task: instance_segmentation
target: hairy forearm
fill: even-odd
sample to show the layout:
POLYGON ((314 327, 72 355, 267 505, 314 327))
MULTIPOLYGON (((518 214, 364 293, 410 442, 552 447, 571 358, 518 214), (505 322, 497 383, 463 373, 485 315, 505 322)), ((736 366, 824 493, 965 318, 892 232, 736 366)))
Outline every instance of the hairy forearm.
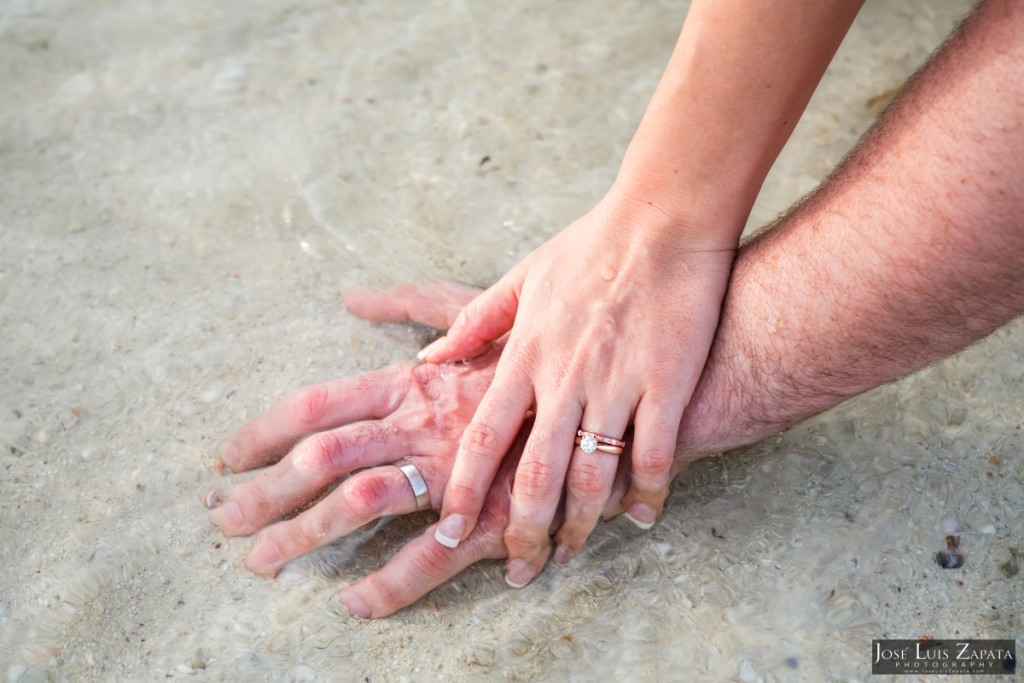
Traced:
POLYGON ((913 372, 980 339, 1024 310, 1024 81, 1024 3, 1005 0, 984 3, 913 82, 833 176, 803 204, 740 250, 715 343, 680 429, 680 465, 702 455, 755 441, 875 386, 913 372))
POLYGON ((687 238, 701 240, 708 229, 725 238, 711 244, 734 247, 765 176, 787 139, 864 0, 794 0, 782 3, 744 0, 694 0, 664 75, 627 150, 615 189, 678 220, 669 229, 687 231, 687 238), (686 225, 695 214, 702 219, 698 225, 686 225))

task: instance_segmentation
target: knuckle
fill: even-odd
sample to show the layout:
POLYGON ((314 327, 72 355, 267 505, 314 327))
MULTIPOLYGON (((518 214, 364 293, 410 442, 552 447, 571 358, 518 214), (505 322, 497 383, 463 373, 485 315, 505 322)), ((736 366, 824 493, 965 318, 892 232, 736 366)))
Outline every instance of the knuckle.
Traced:
POLYGON ((300 468, 319 473, 333 472, 341 466, 341 462, 345 449, 341 439, 333 432, 321 432, 312 435, 300 444, 295 460, 295 465, 300 468))
POLYGON ((367 521, 376 517, 389 501, 389 491, 386 481, 371 474, 367 473, 350 478, 343 484, 345 499, 353 517, 357 520, 367 521))
POLYGON ((467 542, 478 550, 479 557, 492 559, 506 557, 508 553, 503 539, 503 535, 509 520, 506 508, 495 515, 495 505, 484 508, 467 542))
POLYGON ((231 496, 237 504, 242 516, 242 525, 236 531, 249 533, 253 530, 280 516, 280 513, 272 500, 263 489, 262 480, 258 478, 240 486, 231 496))
POLYGON ((327 533, 327 520, 320 516, 316 517, 311 512, 301 516, 297 523, 289 523, 284 530, 286 541, 285 546, 293 550, 294 554, 303 554, 321 544, 316 541, 327 533))
POLYGON ((642 452, 634 452, 631 457, 634 472, 664 478, 668 476, 672 466, 675 454, 674 449, 661 446, 646 447, 642 452))
POLYGON ((306 513, 308 517, 302 527, 301 531, 305 541, 310 548, 322 545, 326 540, 332 529, 334 522, 331 515, 327 514, 325 511, 314 508, 306 513))
POLYGON ((537 460, 521 461, 516 472, 514 487, 514 496, 518 499, 528 501, 543 500, 551 494, 553 488, 561 483, 561 479, 554 467, 545 462, 537 460))
POLYGON ((367 603, 372 609, 373 614, 377 614, 382 611, 386 613, 391 613, 409 604, 412 600, 406 593, 405 587, 382 579, 375 575, 371 575, 366 579, 372 586, 373 600, 368 599, 367 603))
MULTIPOLYGON (((674 356, 656 355, 644 356, 642 368, 642 375, 645 379, 645 383, 648 391, 654 390, 672 394, 679 390, 679 386, 682 382, 685 375, 684 368, 688 367, 681 363, 679 358, 674 356)), ((683 349, 689 347, 687 338, 673 336, 669 340, 675 348, 683 349)))
POLYGON ((456 481, 452 478, 445 488, 442 501, 444 512, 449 513, 457 513, 472 516, 478 514, 483 504, 485 495, 478 486, 456 481))
POLYGON ((314 385, 300 390, 288 400, 288 414, 291 420, 302 427, 311 427, 320 423, 326 417, 329 398, 329 391, 325 385, 314 385))
POLYGON ((504 542, 510 557, 517 558, 531 558, 536 555, 540 549, 542 544, 534 530, 521 525, 511 525, 504 531, 504 542))
POLYGON ((578 554, 582 549, 589 534, 587 530, 581 528, 579 524, 573 523, 567 523, 561 527, 556 536, 556 543, 567 547, 573 555, 578 554))
POLYGON ((622 500, 622 509, 624 510, 634 503, 645 503, 649 505, 660 515, 661 511, 668 496, 669 490, 667 485, 662 487, 656 486, 644 487, 634 483, 622 500))
POLYGON ((609 487, 602 467, 596 462, 589 459, 572 464, 568 473, 567 481, 570 491, 582 500, 591 501, 595 499, 604 497, 609 487))
POLYGON ((433 403, 439 400, 447 387, 443 377, 441 366, 431 363, 423 363, 412 366, 409 370, 409 378, 414 391, 420 392, 429 403, 433 403))
POLYGON ((413 574, 417 576, 424 576, 436 579, 447 576, 451 560, 451 552, 443 548, 438 544, 432 543, 421 547, 409 558, 413 574))
POLYGON ((489 423, 475 421, 467 427, 463 435, 460 445, 463 452, 471 458, 492 459, 498 447, 499 440, 499 434, 489 423))

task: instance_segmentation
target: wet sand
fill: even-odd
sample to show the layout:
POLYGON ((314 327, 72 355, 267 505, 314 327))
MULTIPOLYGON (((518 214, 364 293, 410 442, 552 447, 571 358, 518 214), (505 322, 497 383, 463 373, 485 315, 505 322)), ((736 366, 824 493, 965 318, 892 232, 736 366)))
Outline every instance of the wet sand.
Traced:
MULTIPOLYGON (((701 463, 679 477, 664 518, 648 533, 617 520, 598 528, 585 554, 517 591, 507 588, 500 563, 482 563, 392 618, 367 624, 330 607, 336 589, 370 571, 431 520, 429 513, 374 526, 290 565, 275 582, 252 577, 240 563, 251 541, 223 538, 209 527, 198 496, 218 482, 211 466, 219 444, 233 430, 297 387, 409 359, 430 335, 424 328, 359 322, 340 303, 347 288, 440 278, 491 283, 538 244, 588 209, 605 191, 675 41, 685 2, 380 3, 9 0, 0 11, 0 552, 0 673, 12 681, 305 680, 867 680, 870 639, 963 636, 1024 639, 1020 561, 1024 561, 1021 325, 1016 323, 951 360, 861 397, 757 446, 701 463), (942 570, 933 558, 957 523, 966 564, 942 570)), ((765 187, 750 224, 761 225, 817 183, 861 134, 895 89, 940 42, 968 2, 868 3, 765 187)))

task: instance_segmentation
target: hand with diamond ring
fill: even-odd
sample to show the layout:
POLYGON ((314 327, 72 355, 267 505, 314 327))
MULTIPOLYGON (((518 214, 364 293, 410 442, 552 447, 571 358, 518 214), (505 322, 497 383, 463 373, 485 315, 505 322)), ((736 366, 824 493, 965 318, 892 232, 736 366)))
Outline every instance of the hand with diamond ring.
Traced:
POLYGON ((603 204, 532 254, 501 282, 469 305, 447 337, 425 355, 429 362, 474 355, 459 346, 467 339, 503 334, 515 315, 515 323, 498 364, 495 378, 462 439, 455 467, 447 488, 436 540, 453 548, 474 530, 478 513, 495 472, 531 409, 537 417, 515 475, 506 545, 511 557, 506 578, 512 586, 523 586, 541 571, 550 553, 550 532, 565 485, 565 520, 556 534, 554 560, 563 564, 579 553, 598 521, 611 492, 628 425, 633 424, 632 447, 634 488, 627 515, 645 529, 653 524, 667 494, 679 422, 711 344, 734 255, 735 236, 720 244, 675 246, 669 235, 670 220, 626 197, 603 204), (642 237, 610 226, 642 226, 652 229, 642 237))
POLYGON ((765 175, 784 144, 863 0, 799 1, 779 7, 736 0, 694 0, 676 48, 627 152, 611 190, 591 211, 529 255, 460 314, 446 336, 421 351, 421 359, 434 363, 470 358, 507 334, 508 340, 492 384, 461 441, 455 466, 445 494, 437 541, 453 549, 473 531, 489 486, 527 411, 534 410, 537 418, 515 476, 506 545, 509 551, 507 581, 521 587, 539 573, 552 551, 548 531, 566 488, 565 519, 555 538, 554 561, 563 563, 581 551, 608 497, 626 425, 632 424, 632 486, 626 498, 629 518, 645 529, 654 523, 668 492, 677 430, 710 349, 740 234, 765 175))

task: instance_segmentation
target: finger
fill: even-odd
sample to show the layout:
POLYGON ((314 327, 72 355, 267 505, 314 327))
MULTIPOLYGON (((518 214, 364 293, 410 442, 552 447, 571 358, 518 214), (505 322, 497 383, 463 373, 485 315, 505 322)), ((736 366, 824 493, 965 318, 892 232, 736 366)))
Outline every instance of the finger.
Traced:
POLYGON ((380 466, 361 471, 345 481, 315 506, 292 519, 276 523, 262 531, 245 561, 247 568, 256 573, 274 577, 286 563, 314 549, 330 543, 350 533, 359 527, 383 516, 406 514, 417 510, 415 498, 408 480, 396 466, 380 466))
POLYGON ((435 527, 431 526, 421 535, 406 545, 379 570, 352 584, 340 592, 337 599, 351 616, 363 618, 377 618, 389 615, 400 609, 413 603, 475 562, 496 554, 487 552, 488 544, 467 542, 452 551, 437 544, 433 538, 435 527))
POLYGON ((218 466, 226 466, 236 473, 261 466, 286 453, 305 435, 361 420, 382 418, 394 411, 408 387, 408 365, 395 365, 378 371, 355 377, 306 387, 280 402, 258 417, 241 428, 223 445, 218 466))
POLYGON ((618 456, 617 466, 612 488, 601 512, 601 518, 605 520, 610 519, 624 512, 625 510, 622 503, 629 488, 631 477, 630 472, 631 464, 629 455, 630 451, 629 443, 630 435, 628 431, 623 440, 628 443, 622 455, 618 456))
POLYGON ((496 378, 477 409, 472 421, 463 432, 450 478, 445 489, 441 519, 435 536, 438 543, 454 549, 475 527, 486 495, 491 486, 498 468, 520 429, 532 401, 532 389, 530 383, 519 379, 517 372, 503 369, 500 364, 496 378))
POLYGON ((558 508, 568 465, 574 447, 573 440, 583 409, 573 401, 554 405, 550 408, 538 404, 536 421, 516 471, 510 507, 510 520, 504 536, 505 544, 509 554, 506 581, 514 587, 521 587, 533 579, 543 568, 551 551, 549 530, 558 508))
MULTIPOLYGON (((565 520, 556 535, 555 563, 565 563, 581 551, 587 539, 597 524, 611 491, 616 474, 619 456, 597 450, 587 454, 578 445, 573 451, 566 480, 565 520)), ((629 407, 624 403, 603 407, 588 404, 581 424, 584 430, 613 437, 619 439, 626 429, 629 419, 629 407)))
POLYGON ((463 543, 453 550, 442 547, 435 542, 436 525, 429 528, 397 553, 383 568, 340 592, 339 601, 354 616, 365 618, 386 616, 414 602, 470 565, 482 559, 503 557, 507 555, 502 538, 502 530, 507 526, 510 486, 530 425, 528 419, 522 430, 518 432, 508 455, 502 460, 497 474, 487 493, 484 510, 476 527, 463 543))
POLYGON ((478 296, 482 290, 465 285, 437 280, 421 285, 404 284, 377 293, 360 287, 345 294, 345 303, 354 315, 372 321, 415 322, 439 329, 448 329, 464 306, 478 296))
POLYGON ((522 284, 521 275, 525 271, 517 266, 498 282, 467 304, 458 315, 445 336, 437 340, 423 349, 418 356, 420 360, 433 363, 472 358, 486 351, 490 343, 500 338, 512 328, 518 308, 519 292, 522 284))
POLYGON ((385 421, 367 421, 329 431, 316 433, 303 441, 281 462, 263 471, 254 479, 236 486, 223 493, 209 494, 203 499, 212 510, 210 518, 227 536, 248 535, 275 521, 284 515, 314 500, 324 489, 343 475, 358 469, 392 462, 408 454, 410 443, 397 435, 394 426, 385 421))
POLYGON ((631 456, 632 479, 630 488, 623 501, 626 517, 643 530, 650 528, 660 514, 668 494, 678 429, 685 403, 677 396, 668 392, 648 391, 641 399, 636 411, 631 456))

